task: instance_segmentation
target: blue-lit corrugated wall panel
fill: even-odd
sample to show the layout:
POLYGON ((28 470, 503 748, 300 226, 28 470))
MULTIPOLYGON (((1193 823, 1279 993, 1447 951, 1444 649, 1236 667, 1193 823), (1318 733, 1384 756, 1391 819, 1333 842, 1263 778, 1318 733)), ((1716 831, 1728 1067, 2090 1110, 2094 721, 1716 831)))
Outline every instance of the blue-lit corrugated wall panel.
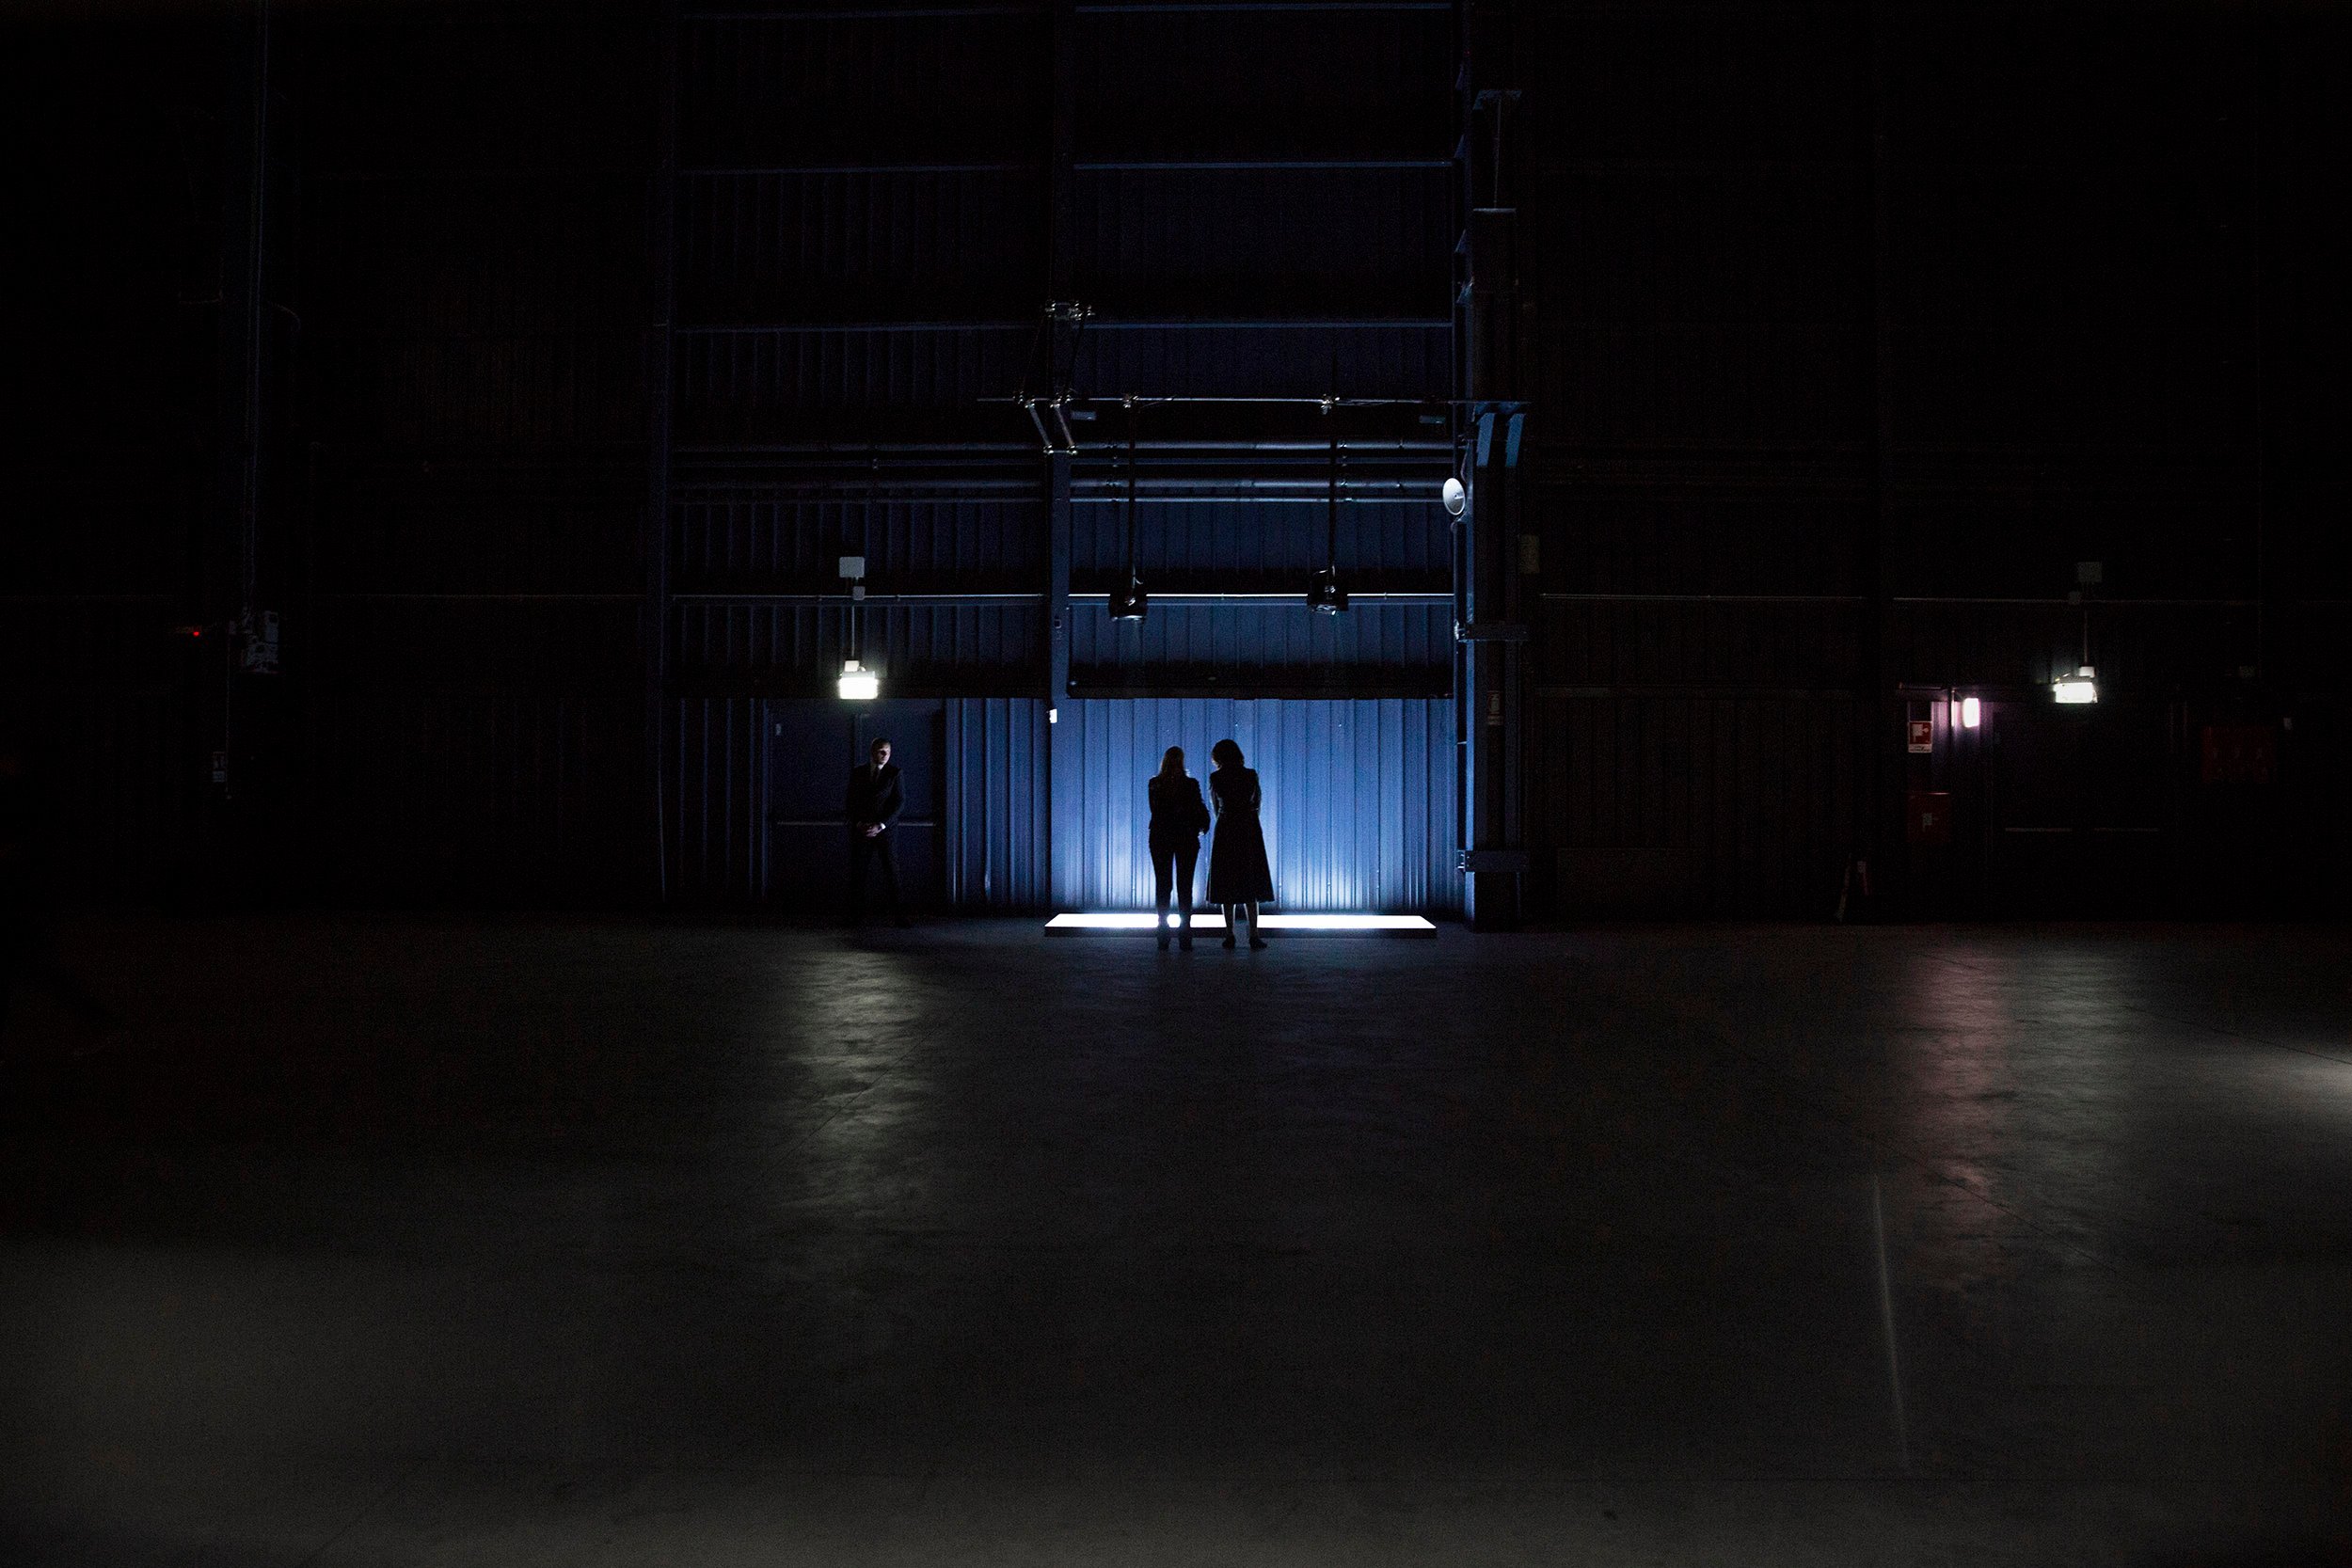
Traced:
POLYGON ((1169 745, 1183 746, 1195 775, 1206 778, 1209 749, 1218 738, 1234 738, 1259 774, 1266 796, 1263 815, 1279 911, 1441 911, 1458 909, 1452 701, 1435 700, 1086 700, 1064 703, 1053 739, 1053 893, 1064 908, 1124 909, 1149 906, 1153 887, 1145 836, 1145 784, 1169 745))
MULTIPOLYGON (((1307 574, 1327 564, 1328 517, 1321 500, 1144 500, 1136 504, 1137 567, 1144 573, 1232 577, 1256 573, 1279 574, 1283 589, 1298 589, 1307 574)), ((1450 520, 1432 493, 1427 500, 1350 501, 1339 509, 1337 560, 1353 590, 1383 586, 1448 588, 1452 561, 1450 520)), ((1125 564, 1128 505, 1120 496, 1089 497, 1073 509, 1073 574, 1118 576, 1125 564)), ((1151 472, 1148 453, 1139 471, 1151 472)))
POLYGON ((1448 689, 1454 644, 1451 603, 1362 604, 1341 615, 1319 614, 1305 607, 1303 596, 1268 604, 1152 606, 1141 624, 1114 622, 1102 602, 1073 605, 1071 621, 1073 684, 1191 685, 1208 677, 1313 688, 1359 681, 1434 694, 1448 689))
POLYGON ((1039 909, 1048 903, 1048 730, 1044 702, 1033 699, 959 699, 946 703, 945 802, 947 895, 954 907, 966 911, 1039 909))

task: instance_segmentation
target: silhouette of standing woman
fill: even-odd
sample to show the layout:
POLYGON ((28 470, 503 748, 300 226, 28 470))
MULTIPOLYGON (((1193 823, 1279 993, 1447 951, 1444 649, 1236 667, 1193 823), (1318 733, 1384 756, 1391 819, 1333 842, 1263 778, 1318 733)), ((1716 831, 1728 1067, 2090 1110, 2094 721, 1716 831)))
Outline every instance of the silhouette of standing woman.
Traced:
POLYGON ((1210 752, 1216 767, 1209 783, 1217 816, 1209 872, 1208 901, 1224 906, 1229 928, 1223 946, 1233 948, 1237 918, 1246 909, 1251 949, 1263 949, 1265 945, 1259 933, 1258 904, 1273 899, 1270 871, 1259 818, 1262 795, 1257 773, 1244 766, 1244 756, 1236 743, 1229 738, 1218 741, 1210 752))
POLYGON ((1171 889, 1178 891, 1182 923, 1178 928, 1182 951, 1192 950, 1191 922, 1200 834, 1212 825, 1199 784, 1185 770, 1183 749, 1171 747, 1166 752, 1160 771, 1147 784, 1150 812, 1148 841, 1155 876, 1158 947, 1165 952, 1168 945, 1168 918, 1171 889))

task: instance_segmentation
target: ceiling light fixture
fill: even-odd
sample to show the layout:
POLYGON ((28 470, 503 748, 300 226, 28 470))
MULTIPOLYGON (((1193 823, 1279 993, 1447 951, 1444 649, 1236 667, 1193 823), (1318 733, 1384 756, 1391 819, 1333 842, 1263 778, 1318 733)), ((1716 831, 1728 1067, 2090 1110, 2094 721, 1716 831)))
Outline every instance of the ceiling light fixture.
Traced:
POLYGON ((1111 620, 1139 623, 1146 617, 1148 598, 1137 570, 1138 530, 1136 456, 1137 448, 1136 405, 1132 395, 1125 400, 1127 433, 1126 468, 1125 545, 1125 566, 1122 585, 1109 595, 1109 613, 1111 620))
POLYGON ((1325 398, 1322 411, 1329 421, 1327 548, 1326 565, 1311 578, 1305 600, 1310 610, 1326 613, 1337 613, 1347 610, 1347 593, 1339 585, 1336 560, 1341 496, 1341 449, 1335 414, 1336 398, 1325 398))

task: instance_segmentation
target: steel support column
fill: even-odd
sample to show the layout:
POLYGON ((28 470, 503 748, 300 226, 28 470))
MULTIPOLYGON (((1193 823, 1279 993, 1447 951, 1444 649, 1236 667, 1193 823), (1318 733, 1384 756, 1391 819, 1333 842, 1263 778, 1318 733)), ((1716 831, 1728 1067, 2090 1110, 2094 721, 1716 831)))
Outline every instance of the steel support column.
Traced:
POLYGON ((675 0, 669 0, 658 16, 660 84, 658 157, 648 218, 652 261, 653 306, 646 345, 647 404, 649 413, 646 511, 644 528, 646 578, 642 629, 654 897, 665 905, 671 897, 667 779, 668 661, 672 606, 670 564, 674 529, 670 497, 676 223, 678 21, 675 0))
MULTIPOLYGON (((1527 626, 1520 602, 1518 467, 1526 418, 1518 398, 1518 298, 1516 248, 1518 214, 1504 174, 1504 130, 1517 92, 1482 87, 1471 92, 1464 141, 1469 204, 1464 243, 1468 270, 1463 370, 1473 420, 1469 508, 1462 521, 1457 566, 1460 599, 1456 703, 1463 733, 1461 790, 1466 915, 1476 929, 1510 929, 1523 918, 1527 860, 1523 824, 1521 686, 1527 626)), ((1472 52, 1473 83, 1480 58, 1472 52)))
POLYGON ((281 826, 271 810, 286 717, 278 675, 276 623, 260 607, 286 585, 265 562, 272 531, 280 398, 273 395, 284 372, 293 315, 272 298, 277 172, 273 128, 272 16, 268 0, 255 0, 242 10, 229 40, 230 74, 222 103, 224 131, 218 335, 219 525, 208 532, 199 581, 197 622, 205 628, 200 757, 193 759, 207 784, 191 892, 199 901, 251 894, 275 863, 269 851, 281 826))
MULTIPOLYGON (((1064 330, 1054 307, 1074 299, 1076 244, 1075 108, 1079 15, 1076 0, 1055 0, 1051 14, 1046 237, 1048 309, 1042 341, 1049 382, 1061 359, 1056 335, 1064 330)), ((1044 781, 1047 896, 1056 896, 1057 884, 1053 863, 1055 779, 1078 776, 1078 758, 1068 753, 1075 729, 1058 724, 1059 709, 1068 703, 1072 636, 1071 571, 1073 521, 1072 456, 1064 440, 1047 438, 1046 468, 1049 579, 1047 585, 1045 703, 1048 720, 1047 769, 1044 781)), ((1067 394, 1068 387, 1048 387, 1049 395, 1067 394)))
POLYGON ((1901 744, 1909 705, 1899 688, 1894 576, 1897 533, 1893 361, 1894 318, 1889 278, 1892 167, 1888 128, 1887 19, 1877 0, 1867 0, 1870 203, 1869 268, 1872 318, 1870 451, 1872 454, 1873 526, 1868 535, 1867 577, 1870 611, 1866 620, 1860 677, 1867 698, 1860 706, 1865 732, 1858 753, 1865 772, 1860 793, 1867 818, 1852 859, 1867 863, 1868 878, 1854 876, 1853 886, 1869 890, 1871 903, 1883 910, 1899 898, 1904 775, 1908 757, 1901 744))

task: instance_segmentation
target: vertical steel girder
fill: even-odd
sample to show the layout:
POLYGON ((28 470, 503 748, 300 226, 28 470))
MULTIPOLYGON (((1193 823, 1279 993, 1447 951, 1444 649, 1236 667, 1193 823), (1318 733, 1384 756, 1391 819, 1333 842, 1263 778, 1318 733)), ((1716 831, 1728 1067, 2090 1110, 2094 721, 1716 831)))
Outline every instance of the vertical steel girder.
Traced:
POLYGON ((653 252, 654 311, 646 344, 649 429, 645 539, 646 585, 642 631, 655 898, 666 905, 671 895, 666 774, 669 695, 668 662, 671 620, 670 562, 674 524, 670 496, 675 281, 678 56, 678 8, 673 0, 658 15, 661 69, 658 161, 648 220, 653 252))
POLYGON ((1519 471, 1526 415, 1518 402, 1517 215, 1503 173, 1504 123, 1518 92, 1474 86, 1486 51, 1476 48, 1482 17, 1474 14, 1464 134, 1465 232, 1461 247, 1468 274, 1457 323, 1465 340, 1460 362, 1472 419, 1468 508, 1459 525, 1456 711, 1461 741, 1460 790, 1466 914, 1474 929, 1509 929, 1524 916, 1527 863, 1523 810, 1521 692, 1527 632, 1517 536, 1524 526, 1519 471))
POLYGON ((1523 915, 1526 856, 1523 825, 1521 690, 1527 628, 1522 615, 1516 543, 1521 501, 1519 478, 1525 415, 1513 404, 1480 406, 1476 411, 1469 509, 1465 514, 1460 674, 1457 699, 1466 727, 1462 788, 1466 912, 1474 929, 1511 929, 1523 915))

